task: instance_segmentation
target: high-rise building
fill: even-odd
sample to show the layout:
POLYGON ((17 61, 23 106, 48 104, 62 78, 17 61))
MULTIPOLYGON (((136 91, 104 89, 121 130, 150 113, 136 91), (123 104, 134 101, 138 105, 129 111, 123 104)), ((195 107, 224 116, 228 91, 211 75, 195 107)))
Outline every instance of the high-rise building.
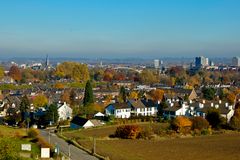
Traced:
POLYGON ((232 60, 232 65, 235 66, 239 67, 240 65, 240 57, 233 57, 232 60))
POLYGON ((48 53, 46 56, 45 65, 46 70, 49 66, 50 65, 49 60, 48 53))
POLYGON ((200 57, 196 57, 195 60, 195 67, 197 68, 201 68, 207 66, 208 66, 209 61, 208 58, 206 58, 202 56, 200 57))
POLYGON ((158 59, 155 59, 154 62, 154 68, 156 68, 156 69, 160 67, 160 63, 158 59))

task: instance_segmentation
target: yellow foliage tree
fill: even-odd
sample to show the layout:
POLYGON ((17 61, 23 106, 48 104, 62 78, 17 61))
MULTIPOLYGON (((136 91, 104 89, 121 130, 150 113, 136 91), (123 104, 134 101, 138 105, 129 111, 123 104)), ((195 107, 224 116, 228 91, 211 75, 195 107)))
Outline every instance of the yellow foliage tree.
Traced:
POLYGON ((174 130, 178 132, 185 132, 190 130, 192 126, 192 122, 189 118, 182 116, 178 116, 177 118, 172 121, 171 125, 174 130))
POLYGON ((37 108, 46 106, 48 104, 48 100, 46 96, 42 94, 41 94, 37 96, 33 99, 33 103, 34 107, 36 107, 37 108))
POLYGON ((132 91, 129 95, 129 99, 138 99, 138 93, 134 91, 132 91))

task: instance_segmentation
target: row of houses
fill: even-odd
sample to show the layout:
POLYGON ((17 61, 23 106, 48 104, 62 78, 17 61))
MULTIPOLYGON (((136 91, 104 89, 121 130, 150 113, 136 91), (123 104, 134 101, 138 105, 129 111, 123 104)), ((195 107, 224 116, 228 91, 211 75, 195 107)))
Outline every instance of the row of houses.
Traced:
POLYGON ((218 109, 222 117, 226 118, 227 122, 229 122, 234 113, 234 106, 220 100, 218 101, 204 101, 206 100, 199 101, 195 101, 191 100, 187 101, 184 101, 180 99, 168 99, 166 100, 167 108, 161 108, 159 103, 155 103, 151 100, 147 100, 143 99, 145 100, 129 100, 128 102, 122 103, 117 103, 109 104, 105 109, 105 114, 108 116, 113 116, 116 118, 129 118, 135 116, 156 116, 159 110, 161 110, 164 118, 173 118, 177 116, 185 116, 189 117, 200 116, 204 118, 205 118, 208 111, 213 108, 218 109))

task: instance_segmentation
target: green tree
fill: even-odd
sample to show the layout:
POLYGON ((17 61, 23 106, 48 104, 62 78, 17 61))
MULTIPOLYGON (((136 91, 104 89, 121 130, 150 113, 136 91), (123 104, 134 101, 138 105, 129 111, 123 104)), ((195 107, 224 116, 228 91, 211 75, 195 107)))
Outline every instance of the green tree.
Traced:
POLYGON ((20 105, 21 119, 21 121, 24 121, 25 119, 25 114, 28 110, 30 107, 30 103, 28 98, 26 95, 22 97, 20 105))
POLYGON ((203 97, 208 100, 213 100, 215 96, 216 90, 213 88, 204 88, 202 89, 203 97))
POLYGON ((122 86, 120 89, 119 96, 119 100, 123 102, 126 102, 127 95, 126 92, 125 87, 122 86))
POLYGON ((58 110, 56 109, 58 109, 56 104, 52 104, 49 106, 48 107, 46 111, 45 118, 46 121, 51 121, 55 123, 58 121, 59 117, 58 110))
POLYGON ((86 106, 94 103, 93 90, 92 89, 91 82, 88 80, 85 87, 85 90, 83 102, 84 106, 86 106))

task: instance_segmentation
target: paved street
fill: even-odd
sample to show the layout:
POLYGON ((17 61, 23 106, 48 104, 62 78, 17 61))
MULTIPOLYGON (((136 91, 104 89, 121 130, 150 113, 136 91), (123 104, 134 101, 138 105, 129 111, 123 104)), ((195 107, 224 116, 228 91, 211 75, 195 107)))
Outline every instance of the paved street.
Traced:
MULTIPOLYGON (((99 160, 95 157, 90 155, 86 152, 72 145, 70 145, 71 160, 99 160)), ((60 149, 60 152, 64 153, 66 155, 70 154, 69 153, 69 146, 67 142, 66 142, 62 139, 58 137, 53 133, 51 133, 50 139, 50 143, 54 145, 58 145, 60 149)), ((48 141, 49 139, 49 135, 48 131, 44 130, 40 130, 41 135, 48 141)))

